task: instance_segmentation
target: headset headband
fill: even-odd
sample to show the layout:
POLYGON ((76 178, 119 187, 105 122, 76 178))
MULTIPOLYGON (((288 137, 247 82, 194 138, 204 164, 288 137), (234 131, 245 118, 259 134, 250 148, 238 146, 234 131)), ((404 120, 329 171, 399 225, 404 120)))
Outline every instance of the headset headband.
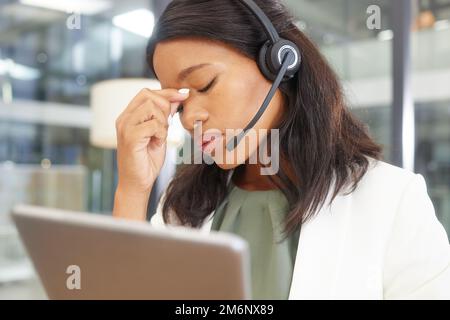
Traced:
POLYGON ((280 39, 278 33, 270 20, 260 7, 252 0, 240 0, 240 2, 253 12, 255 16, 260 22, 264 29, 267 36, 273 44, 279 41, 280 39))

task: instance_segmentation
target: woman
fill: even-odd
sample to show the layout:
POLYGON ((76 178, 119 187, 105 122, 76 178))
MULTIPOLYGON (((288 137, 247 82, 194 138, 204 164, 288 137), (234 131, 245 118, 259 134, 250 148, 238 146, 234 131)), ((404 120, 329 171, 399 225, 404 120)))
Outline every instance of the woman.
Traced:
POLYGON ((157 91, 143 89, 133 100, 117 120, 119 181, 115 198, 114 217, 145 220, 149 194, 164 162, 169 117, 179 111, 183 126, 196 138, 195 126, 200 124, 204 132, 214 128, 214 135, 201 134, 200 149, 214 160, 213 164, 190 164, 182 166, 168 187, 151 222, 155 227, 170 224, 202 229, 232 232, 248 240, 251 254, 253 299, 337 298, 377 299, 408 298, 450 298, 450 251, 446 233, 436 217, 422 177, 380 161, 381 149, 368 135, 363 125, 352 116, 347 108, 338 79, 317 49, 295 25, 287 10, 276 0, 256 1, 274 25, 280 36, 295 43, 300 48, 302 61, 300 68, 293 78, 282 83, 266 111, 253 128, 258 133, 256 145, 238 144, 235 150, 237 157, 231 161, 219 161, 218 155, 228 154, 226 130, 244 128, 257 112, 272 84, 262 73, 256 62, 259 49, 268 40, 255 16, 238 1, 206 0, 174 0, 168 7, 160 19, 148 49, 148 62, 164 89, 157 91), (256 163, 249 160, 265 146, 264 141, 274 140, 273 132, 279 132, 279 153, 268 147, 271 157, 279 155, 279 170, 272 175, 261 174, 265 165, 258 156, 256 163))

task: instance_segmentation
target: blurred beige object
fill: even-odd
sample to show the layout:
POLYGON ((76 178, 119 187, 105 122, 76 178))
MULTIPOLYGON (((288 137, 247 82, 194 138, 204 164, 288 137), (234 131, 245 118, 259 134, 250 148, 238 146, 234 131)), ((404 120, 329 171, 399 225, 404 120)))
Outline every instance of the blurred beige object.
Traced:
MULTIPOLYGON (((97 83, 91 88, 91 106, 93 117, 90 134, 90 141, 92 145, 103 148, 110 149, 115 149, 117 146, 117 139, 115 125, 116 120, 136 94, 143 88, 147 88, 153 90, 161 90, 160 83, 156 80, 135 78, 137 79, 125 79, 109 80, 97 83)), ((168 144, 169 147, 178 147, 182 145, 184 141, 184 130, 180 122, 178 114, 173 117, 172 124, 169 129, 168 144)))
POLYGON ((431 28, 435 25, 436 19, 432 11, 428 10, 427 11, 421 12, 417 17, 415 22, 413 26, 413 31, 417 31, 425 29, 431 28))
POLYGON ((77 211, 85 211, 88 202, 86 187, 88 183, 89 173, 87 167, 76 165, 52 165, 50 161, 43 161, 41 165, 17 164, 8 161, 0 163, 0 300, 14 297, 16 299, 37 299, 45 298, 45 294, 35 274, 31 263, 28 259, 14 225, 10 219, 10 210, 19 203, 33 205, 77 211))
POLYGON ((88 182, 88 169, 83 166, 74 165, 69 166, 59 165, 53 165, 45 167, 41 165, 15 164, 11 162, 0 163, 0 225, 5 224, 9 224, 9 218, 8 213, 13 206, 18 203, 22 203, 71 210, 85 210, 87 201, 86 186, 88 182))

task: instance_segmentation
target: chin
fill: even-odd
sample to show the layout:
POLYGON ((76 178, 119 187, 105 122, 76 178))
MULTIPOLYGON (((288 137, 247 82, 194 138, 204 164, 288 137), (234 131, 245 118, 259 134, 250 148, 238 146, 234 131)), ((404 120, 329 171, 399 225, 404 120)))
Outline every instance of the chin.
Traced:
POLYGON ((238 148, 230 152, 224 147, 220 152, 216 152, 217 150, 213 151, 212 154, 208 155, 213 162, 220 168, 223 170, 231 170, 236 168, 246 163, 249 158, 248 151, 242 143, 238 148), (232 161, 226 161, 230 159, 232 161))
POLYGON ((220 164, 216 162, 216 165, 221 169, 227 171, 232 170, 236 168, 242 164, 220 164))

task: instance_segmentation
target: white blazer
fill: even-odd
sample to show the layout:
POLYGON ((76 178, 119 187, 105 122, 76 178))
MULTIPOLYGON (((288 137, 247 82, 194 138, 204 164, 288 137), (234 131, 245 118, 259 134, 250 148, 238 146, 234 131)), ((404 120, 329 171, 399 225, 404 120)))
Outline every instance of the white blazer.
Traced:
MULTIPOLYGON (((362 179, 354 192, 348 195, 339 194, 332 203, 321 208, 315 217, 302 226, 294 269, 289 299, 450 299, 450 248, 447 235, 441 223, 437 220, 432 203, 427 193, 425 179, 421 176, 380 161, 371 161, 371 167, 362 179)), ((151 220, 151 225, 161 227, 165 225, 162 219, 160 202, 156 213, 151 220)), ((210 232, 214 211, 200 229, 204 232, 210 232)))

